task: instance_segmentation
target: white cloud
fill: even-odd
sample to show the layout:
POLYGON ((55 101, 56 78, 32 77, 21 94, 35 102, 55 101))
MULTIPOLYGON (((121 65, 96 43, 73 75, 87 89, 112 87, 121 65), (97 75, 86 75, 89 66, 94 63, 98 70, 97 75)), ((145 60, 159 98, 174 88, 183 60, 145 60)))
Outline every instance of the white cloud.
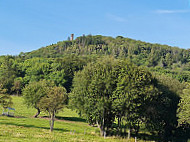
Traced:
POLYGON ((156 10, 155 13, 162 14, 170 14, 183 13, 189 13, 190 11, 190 10, 156 10))
POLYGON ((119 22, 126 22, 127 20, 125 18, 115 15, 109 13, 105 15, 107 16, 106 17, 114 21, 119 22))

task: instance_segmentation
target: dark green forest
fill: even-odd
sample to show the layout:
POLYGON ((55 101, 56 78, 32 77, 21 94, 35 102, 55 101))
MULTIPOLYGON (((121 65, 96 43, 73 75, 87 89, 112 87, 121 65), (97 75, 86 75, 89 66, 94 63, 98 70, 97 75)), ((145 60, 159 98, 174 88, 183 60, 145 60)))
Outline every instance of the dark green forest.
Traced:
POLYGON ((85 118, 90 125, 99 127, 102 136, 109 135, 118 135, 123 137, 127 135, 126 129, 129 129, 131 134, 138 135, 139 131, 147 131, 158 137, 153 139, 164 141, 184 141, 188 139, 190 135, 190 71, 190 49, 183 49, 166 45, 154 44, 119 36, 115 38, 98 35, 94 36, 90 35, 86 36, 84 35, 72 41, 61 41, 31 52, 21 53, 16 56, 6 55, 8 56, 0 56, 0 103, 5 107, 11 105, 10 95, 22 95, 29 100, 27 103, 37 109, 39 114, 44 103, 40 99, 47 96, 38 86, 46 87, 50 86, 63 87, 68 96, 64 100, 68 107, 76 110, 81 116, 85 118), (42 91, 35 99, 27 96, 28 92, 35 92, 42 91), (37 82, 40 85, 36 86, 37 82))

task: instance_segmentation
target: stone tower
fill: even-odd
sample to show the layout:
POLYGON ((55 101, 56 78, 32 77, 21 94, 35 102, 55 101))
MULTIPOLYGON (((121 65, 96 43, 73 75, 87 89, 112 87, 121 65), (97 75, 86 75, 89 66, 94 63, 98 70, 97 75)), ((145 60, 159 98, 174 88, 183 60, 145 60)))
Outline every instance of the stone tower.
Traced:
POLYGON ((70 40, 73 41, 74 39, 74 34, 71 34, 71 36, 70 40))

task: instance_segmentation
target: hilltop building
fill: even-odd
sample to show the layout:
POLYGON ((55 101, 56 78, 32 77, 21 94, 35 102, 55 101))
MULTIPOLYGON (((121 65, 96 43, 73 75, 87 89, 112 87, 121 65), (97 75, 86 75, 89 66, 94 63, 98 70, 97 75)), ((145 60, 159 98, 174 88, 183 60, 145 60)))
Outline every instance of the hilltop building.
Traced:
POLYGON ((70 42, 71 41, 75 40, 74 39, 74 34, 71 34, 70 42))

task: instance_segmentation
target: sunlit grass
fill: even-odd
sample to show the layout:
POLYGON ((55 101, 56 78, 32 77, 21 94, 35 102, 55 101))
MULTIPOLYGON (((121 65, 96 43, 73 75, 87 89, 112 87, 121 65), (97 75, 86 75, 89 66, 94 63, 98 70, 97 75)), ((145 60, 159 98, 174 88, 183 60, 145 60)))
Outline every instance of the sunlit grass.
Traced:
MULTIPOLYGON (((102 141, 100 142, 108 141, 112 142, 127 141, 127 139, 125 139, 114 137, 109 137, 104 139, 104 138, 99 136, 99 133, 97 128, 96 127, 92 127, 87 124, 84 119, 80 118, 76 112, 66 108, 56 116, 58 116, 62 119, 56 120, 54 128, 54 131, 51 133, 49 130, 49 123, 48 119, 42 118, 33 118, 33 116, 36 112, 36 110, 32 108, 27 108, 25 104, 23 102, 23 98, 21 97, 14 96, 13 99, 14 105, 12 107, 16 109, 15 113, 15 117, 12 117, 0 116, 0 141, 5 142, 3 141, 10 142, 15 142, 13 141, 20 142, 26 141, 35 142, 44 142, 48 141, 51 142, 55 142, 86 141, 95 142, 102 141)), ((40 117, 47 115, 46 113, 41 113, 40 117)), ((134 142, 134 139, 130 139, 131 142, 134 142)), ((0 108, 0 112, 2 112, 2 108, 0 108)), ((140 142, 140 140, 137 141, 140 142)))

